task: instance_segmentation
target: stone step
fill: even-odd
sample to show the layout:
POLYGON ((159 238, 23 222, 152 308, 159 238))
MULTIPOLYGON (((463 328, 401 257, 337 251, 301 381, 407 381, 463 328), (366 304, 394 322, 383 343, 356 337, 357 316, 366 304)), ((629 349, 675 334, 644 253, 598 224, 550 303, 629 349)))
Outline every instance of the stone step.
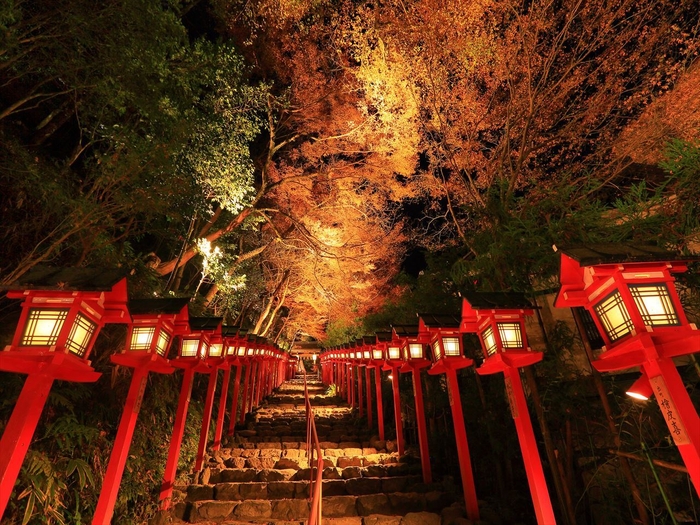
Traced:
MULTIPOLYGON (((200 472, 195 481, 203 485, 231 482, 259 482, 282 481, 303 481, 311 478, 311 468, 295 468, 283 469, 267 468, 261 461, 261 468, 216 468, 206 467, 200 472)), ((365 477, 390 477, 411 475, 420 473, 420 465, 414 465, 403 463, 394 464, 359 466, 354 465, 342 467, 328 465, 323 468, 323 479, 347 479, 365 477)))
MULTIPOLYGON (((433 513, 437 518, 423 523, 440 523, 440 512, 453 503, 451 496, 441 492, 409 493, 401 493, 327 496, 323 496, 322 513, 324 522, 330 518, 365 517, 374 515, 387 516, 404 516, 410 513, 433 513)), ((243 501, 229 501, 203 500, 192 502, 180 502, 175 513, 181 519, 189 523, 200 523, 210 521, 220 522, 229 519, 236 519, 248 522, 261 520, 266 523, 270 520, 300 521, 309 518, 309 500, 296 498, 275 500, 261 499, 250 499, 243 501)))
MULTIPOLYGON (((241 501, 255 499, 307 499, 309 495, 309 489, 310 483, 308 479, 301 481, 247 482, 240 482, 218 483, 214 485, 189 485, 186 489, 185 501, 193 502, 203 500, 232 501, 241 501)), ((323 496, 355 495, 355 496, 368 494, 406 492, 421 494, 432 492, 441 492, 441 485, 436 483, 428 484, 423 483, 420 475, 383 478, 372 478, 368 477, 334 480, 323 480, 323 496)))

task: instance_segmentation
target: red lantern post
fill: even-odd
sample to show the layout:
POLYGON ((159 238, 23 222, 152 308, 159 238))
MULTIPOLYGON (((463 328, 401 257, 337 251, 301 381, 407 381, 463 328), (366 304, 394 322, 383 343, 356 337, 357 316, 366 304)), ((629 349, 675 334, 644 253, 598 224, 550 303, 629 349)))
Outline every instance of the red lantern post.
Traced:
POLYGON ((432 483, 432 477, 429 448, 422 387, 421 370, 432 365, 425 353, 425 344, 430 340, 427 332, 419 335, 418 326, 397 325, 393 327, 394 339, 400 343, 403 364, 399 371, 405 373, 409 371, 412 375, 417 429, 423 478, 424 483, 432 483))
POLYGON ((398 340, 393 340, 387 345, 385 364, 384 369, 390 371, 390 378, 392 382, 392 388, 394 405, 397 449, 399 455, 403 455, 405 451, 405 446, 401 413, 400 391, 399 384, 399 368, 403 365, 403 361, 401 357, 400 344, 398 340))
POLYGON ((128 307, 132 320, 127 337, 127 344, 122 353, 111 356, 112 363, 133 368, 132 380, 128 393, 93 520, 93 525, 108 525, 111 521, 117 495, 146 385, 148 372, 163 373, 173 373, 174 369, 169 363, 166 356, 173 336, 186 332, 188 317, 187 305, 190 299, 152 299, 129 301, 128 307))
POLYGON ((423 314, 419 315, 419 333, 430 333, 430 340, 433 364, 427 372, 432 375, 444 373, 446 375, 449 399, 452 414, 466 508, 469 519, 475 521, 479 520, 479 511, 468 444, 457 374, 457 370, 473 365, 473 361, 463 355, 462 340, 460 330, 460 320, 452 316, 441 316, 423 314))
POLYGON ((126 282, 121 272, 92 268, 59 268, 37 267, 8 287, 7 298, 22 299, 20 318, 11 344, 0 353, 0 370, 28 375, 0 441, 0 520, 3 515, 54 380, 77 382, 95 382, 101 375, 91 367, 88 358, 101 328, 107 323, 128 323, 126 282))
POLYGON ((673 274, 687 272, 687 262, 699 258, 681 256, 653 246, 601 244, 566 248, 561 249, 560 291, 554 304, 559 307, 584 307, 590 314, 605 342, 604 351, 592 365, 601 373, 640 367, 646 373, 670 432, 687 468, 696 492, 700 495, 700 420, 672 358, 700 352, 700 334, 695 325, 688 322, 675 286, 673 274))
MULTIPOLYGON (((240 362, 237 357, 236 353, 238 340, 242 337, 239 327, 231 327, 225 326, 221 328, 221 344, 222 350, 220 353, 212 355, 212 349, 216 348, 219 343, 212 343, 208 364, 224 369, 224 376, 222 384, 222 391, 220 396, 219 409, 216 423, 214 441, 212 445, 212 450, 219 450, 221 445, 226 408, 226 404, 230 379, 230 373, 232 365, 237 367, 236 383, 240 380, 240 362)), ((235 426, 235 405, 231 411, 229 428, 232 422, 235 426)), ((234 387, 234 402, 237 402, 237 383, 234 387)), ((213 341, 219 340, 215 338, 213 341)))
POLYGON ((532 315, 534 306, 521 294, 507 293, 484 293, 464 292, 463 302, 461 332, 478 334, 486 360, 476 371, 482 375, 504 372, 507 397, 515 424, 538 524, 547 525, 555 523, 555 518, 529 413, 518 369, 541 361, 542 353, 532 351, 528 346, 525 325, 525 315, 532 315))
MULTIPOLYGON (((211 373, 212 366, 207 362, 207 357, 216 343, 212 343, 215 332, 220 331, 221 318, 197 318, 191 317, 189 321, 189 332, 183 336, 177 358, 170 361, 171 366, 184 370, 184 372, 173 431, 171 437, 163 480, 159 497, 162 510, 168 510, 171 505, 171 497, 175 478, 191 395, 192 385, 195 372, 204 373, 211 373)), ((214 358, 221 353, 220 349, 214 348, 214 358)))
POLYGON ((372 354, 371 352, 376 341, 375 336, 363 336, 363 360, 365 367, 366 402, 368 427, 373 429, 373 412, 372 405, 371 382, 370 370, 373 366, 372 354))
POLYGON ((382 371, 385 364, 385 354, 392 336, 391 332, 377 332, 375 335, 375 345, 372 351, 372 362, 375 373, 375 380, 377 415, 379 439, 385 441, 385 431, 383 407, 382 382, 382 371))

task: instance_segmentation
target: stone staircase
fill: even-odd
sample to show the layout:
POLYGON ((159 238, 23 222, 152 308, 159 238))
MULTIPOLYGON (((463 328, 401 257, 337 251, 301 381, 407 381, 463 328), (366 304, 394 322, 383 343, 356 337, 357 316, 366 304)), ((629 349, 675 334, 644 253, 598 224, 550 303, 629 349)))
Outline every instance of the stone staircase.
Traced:
MULTIPOLYGON (((304 523, 308 519, 311 470, 307 461, 306 440, 306 423, 303 392, 303 379, 294 379, 286 382, 249 417, 245 428, 238 429, 228 447, 209 454, 204 468, 188 487, 178 487, 174 494, 176 503, 170 518, 172 523, 235 524, 264 524, 287 525, 304 523)), ((457 496, 437 483, 423 484, 418 459, 409 456, 399 457, 393 441, 379 441, 367 427, 366 421, 357 419, 351 409, 338 398, 326 396, 324 387, 319 382, 309 381, 308 387, 324 459, 322 514, 323 523, 340 525, 464 525, 471 523, 464 518, 464 507, 454 502, 457 496)))

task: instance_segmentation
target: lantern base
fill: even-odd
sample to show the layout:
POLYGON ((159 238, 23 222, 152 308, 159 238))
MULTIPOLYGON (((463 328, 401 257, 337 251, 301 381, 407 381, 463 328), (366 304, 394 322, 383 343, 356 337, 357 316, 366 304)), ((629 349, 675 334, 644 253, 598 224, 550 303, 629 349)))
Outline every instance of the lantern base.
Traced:
POLYGON ((473 360, 463 356, 456 357, 444 358, 438 361, 427 370, 428 374, 433 375, 443 374, 450 370, 454 371, 474 365, 473 364, 473 360))
POLYGON ((25 374, 41 374, 56 380, 61 380, 75 382, 96 382, 102 374, 94 371, 89 362, 72 354, 53 351, 40 354, 27 354, 22 351, 10 350, 0 352, 0 370, 10 372, 25 374))
POLYGON ((478 375, 487 375, 504 372, 508 368, 519 368, 532 365, 538 363, 544 358, 542 352, 522 351, 509 351, 506 353, 498 353, 487 358, 480 367, 476 368, 478 375))
POLYGON ((175 370, 168 360, 157 354, 131 352, 112 355, 110 359, 113 363, 119 365, 137 369, 142 369, 156 373, 169 374, 174 372, 175 370))

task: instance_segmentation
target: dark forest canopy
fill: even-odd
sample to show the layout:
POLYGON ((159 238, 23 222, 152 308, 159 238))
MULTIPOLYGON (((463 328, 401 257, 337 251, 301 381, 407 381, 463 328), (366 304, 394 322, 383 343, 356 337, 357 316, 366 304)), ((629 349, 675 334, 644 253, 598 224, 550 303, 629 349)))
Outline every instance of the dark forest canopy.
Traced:
MULTIPOLYGON (((692 248, 698 195, 679 172, 634 165, 636 142, 619 140, 626 128, 691 70, 698 51, 696 2, 667 0, 549 3, 432 1, 368 2, 266 0, 156 3, 140 0, 101 3, 72 1, 5 2, 0 13, 0 161, 3 258, 0 275, 8 283, 37 264, 125 266, 132 269, 141 291, 195 295, 198 306, 284 342, 301 333, 324 339, 327 329, 344 329, 412 288, 397 276, 408 249, 444 253, 453 280, 483 289, 529 289, 551 279, 556 271, 551 243, 628 238, 692 248)), ((693 145, 676 144, 676 158, 693 145)), ((685 138, 667 129, 665 139, 685 138)))

